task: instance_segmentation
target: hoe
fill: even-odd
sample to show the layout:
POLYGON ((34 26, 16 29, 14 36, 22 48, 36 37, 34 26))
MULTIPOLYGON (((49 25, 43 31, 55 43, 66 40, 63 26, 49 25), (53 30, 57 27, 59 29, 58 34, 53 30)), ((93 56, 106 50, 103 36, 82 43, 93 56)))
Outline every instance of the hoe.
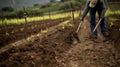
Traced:
MULTIPOLYGON (((66 43, 73 44, 74 41, 78 41, 76 42, 80 43, 80 40, 78 36, 78 33, 83 22, 84 21, 81 21, 78 26, 76 31, 75 32, 71 32, 70 34, 71 35, 66 38, 69 38, 69 41, 66 43)), ((98 22, 93 31, 94 32, 95 32, 99 25, 102 20, 102 17, 98 22)))

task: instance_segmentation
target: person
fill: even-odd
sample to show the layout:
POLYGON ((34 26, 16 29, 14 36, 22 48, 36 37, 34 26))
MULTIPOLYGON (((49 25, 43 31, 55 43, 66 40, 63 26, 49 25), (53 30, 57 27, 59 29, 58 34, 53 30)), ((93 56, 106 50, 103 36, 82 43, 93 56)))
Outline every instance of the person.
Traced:
POLYGON ((86 16, 89 11, 90 15, 90 21, 91 35, 92 38, 97 38, 97 34, 98 36, 97 31, 93 32, 94 29, 96 25, 96 20, 95 22, 96 16, 96 12, 98 12, 99 19, 102 18, 100 25, 102 34, 106 37, 110 36, 109 35, 106 22, 105 17, 105 13, 107 9, 107 1, 105 0, 87 0, 86 5, 81 17, 80 18, 81 21, 83 21, 85 16, 86 16))

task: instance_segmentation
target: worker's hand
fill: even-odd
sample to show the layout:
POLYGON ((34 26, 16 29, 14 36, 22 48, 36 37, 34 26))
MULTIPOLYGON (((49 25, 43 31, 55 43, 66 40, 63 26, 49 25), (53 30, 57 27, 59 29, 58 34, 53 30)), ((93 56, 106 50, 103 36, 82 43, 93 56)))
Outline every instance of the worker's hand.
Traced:
POLYGON ((80 21, 83 21, 84 20, 81 16, 80 19, 80 21))
POLYGON ((104 18, 103 14, 102 16, 101 14, 100 18, 104 18))
POLYGON ((106 15, 102 14, 101 13, 100 18, 104 18, 105 16, 106 15))

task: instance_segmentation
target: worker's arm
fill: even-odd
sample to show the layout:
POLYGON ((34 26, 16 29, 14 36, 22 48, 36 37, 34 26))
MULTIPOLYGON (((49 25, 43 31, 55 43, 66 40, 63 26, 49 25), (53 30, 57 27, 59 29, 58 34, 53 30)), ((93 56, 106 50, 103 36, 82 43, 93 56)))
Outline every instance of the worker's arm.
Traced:
POLYGON ((106 9, 107 11, 108 7, 108 1, 107 0, 103 0, 105 1, 106 9))
POLYGON ((83 11, 82 15, 80 19, 83 20, 84 18, 87 14, 90 9, 89 5, 90 1, 91 0, 87 0, 85 8, 83 11))
POLYGON ((107 0, 103 0, 103 8, 102 13, 100 17, 103 18, 105 15, 105 13, 107 9, 107 0))

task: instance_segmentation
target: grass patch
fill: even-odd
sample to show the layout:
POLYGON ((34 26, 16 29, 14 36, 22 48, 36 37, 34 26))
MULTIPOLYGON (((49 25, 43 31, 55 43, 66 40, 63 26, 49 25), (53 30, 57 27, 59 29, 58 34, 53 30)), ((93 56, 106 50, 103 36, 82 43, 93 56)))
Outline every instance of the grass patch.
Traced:
MULTIPOLYGON (((28 24, 30 22, 38 21, 47 20, 51 20, 49 19, 53 20, 63 18, 72 17, 72 13, 70 12, 65 13, 56 14, 49 16, 50 15, 43 16, 29 17, 27 19, 28 24)), ((20 24, 24 24, 25 23, 25 19, 24 18, 20 19, 19 19, 13 18, 15 19, 6 19, 2 22, 2 20, 0 20, 0 26, 4 25, 2 23, 4 23, 6 25, 10 25, 15 24, 19 25, 20 24)), ((77 13, 79 12, 75 12, 74 14, 76 19, 77 18, 79 14, 77 13)))

